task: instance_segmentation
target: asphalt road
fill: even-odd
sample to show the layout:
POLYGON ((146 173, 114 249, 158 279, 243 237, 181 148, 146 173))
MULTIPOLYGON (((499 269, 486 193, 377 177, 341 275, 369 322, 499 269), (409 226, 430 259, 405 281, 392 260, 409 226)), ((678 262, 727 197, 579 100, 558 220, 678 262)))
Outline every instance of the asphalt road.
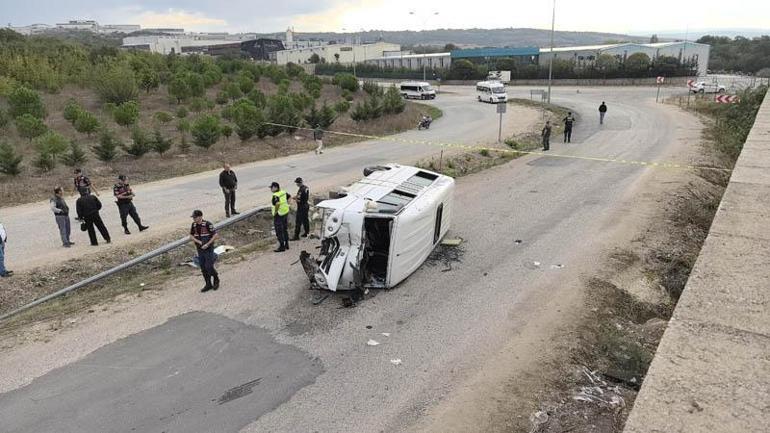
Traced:
MULTIPOLYGON (((596 245, 624 200, 636 193, 636 184, 650 168, 620 164, 532 155, 458 181, 451 234, 465 239, 458 262, 429 262, 396 289, 376 293, 355 308, 345 309, 333 298, 316 307, 310 304, 306 278, 296 265, 296 254, 265 254, 222 272, 223 289, 204 295, 197 293, 200 278, 194 275, 152 300, 139 300, 121 312, 87 316, 83 325, 46 343, 32 343, 0 355, 3 371, 16 371, 19 378, 0 380, 0 418, 15 432, 104 432, 108 431, 185 432, 372 432, 409 430, 439 401, 456 392, 470 375, 512 337, 531 326, 533 298, 547 298, 564 282, 564 274, 589 268, 600 253, 596 245), (254 380, 278 375, 271 384, 254 380), (219 404, 224 395, 236 396, 245 395, 219 404), (375 347, 365 344, 371 338, 381 343, 375 347), (260 350, 276 351, 271 358, 260 350), (99 341, 88 340, 96 332, 99 341)), ((554 102, 571 107, 579 115, 572 144, 565 145, 555 136, 551 148, 558 153, 637 160, 655 160, 698 130, 696 120, 672 107, 654 104, 654 89, 618 88, 575 89, 559 88, 554 90, 554 102), (601 100, 607 101, 610 110, 604 126, 599 127, 596 109, 601 100)), ((337 156, 359 166, 372 163, 367 156, 347 153, 337 156)), ((460 124, 449 110, 435 131, 460 124)), ((314 173, 332 172, 334 167, 315 164, 314 173)), ((376 154, 369 155, 377 161, 392 154, 376 154)), ((299 246, 312 250, 313 244, 308 240, 299 246)))
MULTIPOLYGON (((346 184, 360 177, 364 166, 390 162, 414 163, 417 159, 438 154, 441 150, 435 146, 411 143, 407 141, 371 141, 329 149, 320 157, 311 152, 234 167, 239 179, 237 206, 241 209, 269 204, 270 191, 268 187, 272 181, 277 181, 291 192, 296 189, 292 181, 297 177, 302 177, 316 190, 324 190, 346 184)), ((111 234, 113 245, 100 244, 99 251, 148 239, 155 234, 179 230, 180 236, 185 234, 182 228, 189 227, 189 215, 193 209, 202 209, 207 219, 218 220, 224 218, 223 197, 218 185, 219 170, 166 180, 132 186, 136 196, 134 201, 144 224, 151 226, 149 231, 140 234, 129 217, 129 226, 133 234, 129 236, 124 235, 110 190, 103 189, 101 198, 103 205, 102 216, 111 234)), ((62 248, 55 222, 47 201, 0 209, 0 220, 8 230, 9 240, 6 249, 6 267, 16 271, 28 270, 37 266, 61 263, 69 259, 94 252, 85 233, 79 232, 79 226, 73 221, 73 240, 77 245, 69 249, 62 248)), ((446 94, 431 102, 443 110, 446 117, 437 120, 429 131, 409 131, 397 135, 398 139, 475 144, 492 142, 497 139, 498 125, 494 106, 486 104, 467 104, 469 97, 465 94, 446 94)), ((514 111, 506 115, 504 129, 515 129, 532 118, 518 119, 514 111)), ((68 203, 74 214, 75 197, 67 197, 68 203)))

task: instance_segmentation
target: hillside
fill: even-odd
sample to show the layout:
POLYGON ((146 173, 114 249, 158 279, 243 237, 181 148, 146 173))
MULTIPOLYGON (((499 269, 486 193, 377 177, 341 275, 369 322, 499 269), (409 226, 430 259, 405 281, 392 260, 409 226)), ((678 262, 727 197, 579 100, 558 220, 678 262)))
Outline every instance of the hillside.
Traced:
MULTIPOLYGON (((366 41, 382 40, 403 45, 438 45, 442 46, 449 43, 464 47, 497 47, 548 46, 550 42, 550 30, 522 28, 508 28, 504 29, 443 29, 423 31, 385 31, 373 30, 355 34, 356 38, 360 37, 366 41)), ((593 32, 583 32, 555 31, 554 41, 556 46, 585 45, 599 44, 616 41, 649 42, 649 37, 593 32)), ((351 34, 337 33, 297 33, 294 38, 301 39, 343 40, 351 38, 351 34)), ((283 39, 284 35, 280 34, 266 34, 261 36, 283 39)))

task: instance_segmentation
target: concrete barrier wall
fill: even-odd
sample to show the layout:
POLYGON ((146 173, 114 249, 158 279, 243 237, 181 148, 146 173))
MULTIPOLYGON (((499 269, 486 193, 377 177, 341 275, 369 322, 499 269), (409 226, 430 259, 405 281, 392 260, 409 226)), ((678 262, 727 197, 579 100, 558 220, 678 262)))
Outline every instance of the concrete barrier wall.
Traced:
MULTIPOLYGON (((619 78, 617 79, 558 79, 552 80, 552 86, 651 86, 656 85, 656 78, 619 78)), ((513 80, 506 84, 510 86, 539 86, 546 87, 548 84, 548 80, 538 79, 523 79, 521 80, 513 80)), ((697 77, 674 77, 672 78, 666 78, 664 86, 685 86, 689 79, 697 80, 697 77)), ((440 83, 442 85, 475 85, 479 80, 447 80, 440 83)), ((371 80, 379 82, 398 83, 405 81, 414 81, 416 80, 381 78, 371 78, 359 77, 361 81, 371 80)), ((426 80, 434 85, 440 84, 437 81, 430 79, 426 80)), ((332 76, 318 75, 322 77, 332 78, 332 76)))
POLYGON ((770 432, 770 96, 766 96, 734 170, 706 240, 676 309, 661 342, 625 427, 625 433, 728 433, 770 432))

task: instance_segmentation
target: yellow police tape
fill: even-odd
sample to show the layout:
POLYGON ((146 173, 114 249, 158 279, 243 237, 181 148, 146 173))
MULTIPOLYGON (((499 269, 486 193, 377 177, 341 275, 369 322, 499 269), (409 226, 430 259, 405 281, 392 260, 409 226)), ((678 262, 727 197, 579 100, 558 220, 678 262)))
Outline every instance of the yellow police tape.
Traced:
MULTIPOLYGON (((568 155, 548 152, 544 153, 541 151, 527 151, 494 147, 474 146, 456 143, 442 143, 420 140, 403 139, 392 136, 380 136, 325 130, 321 130, 325 133, 343 136, 373 140, 387 141, 426 145, 442 147, 455 148, 472 151, 480 151, 485 150, 490 152, 509 153, 527 155, 527 154, 549 157, 605 162, 659 168, 685 169, 700 170, 708 170, 726 172, 732 172, 732 169, 726 168, 703 166, 666 162, 641 161, 588 156, 568 155)), ((263 124, 280 127, 311 131, 315 130, 312 128, 298 127, 294 126, 269 122, 263 124)))

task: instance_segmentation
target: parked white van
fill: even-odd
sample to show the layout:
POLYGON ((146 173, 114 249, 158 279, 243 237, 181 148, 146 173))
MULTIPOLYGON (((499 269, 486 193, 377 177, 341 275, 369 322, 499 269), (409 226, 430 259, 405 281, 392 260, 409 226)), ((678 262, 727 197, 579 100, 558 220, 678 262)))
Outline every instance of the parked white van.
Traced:
POLYGON ((428 82, 404 82, 400 84, 400 92, 404 98, 429 99, 435 99, 436 95, 436 92, 428 82))
POLYGON ((493 103, 507 102, 507 96, 504 84, 498 81, 485 81, 481 82, 478 82, 476 86, 477 96, 478 101, 493 103))

